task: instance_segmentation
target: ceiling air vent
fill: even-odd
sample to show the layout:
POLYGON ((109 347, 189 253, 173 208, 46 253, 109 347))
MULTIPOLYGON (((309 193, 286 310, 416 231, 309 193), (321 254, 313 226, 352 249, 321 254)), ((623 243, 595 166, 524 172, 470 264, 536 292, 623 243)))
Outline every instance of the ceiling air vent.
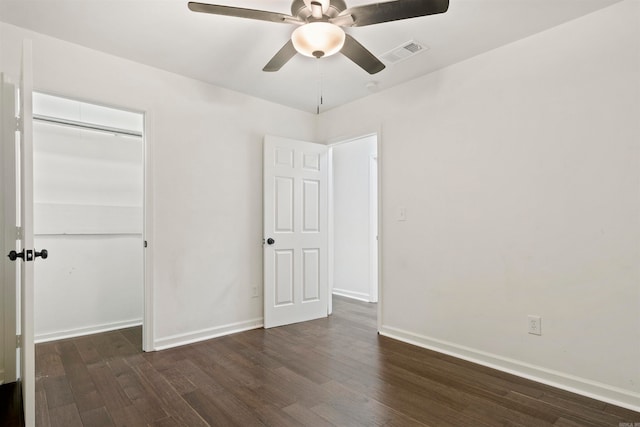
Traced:
POLYGON ((417 42, 413 40, 404 43, 401 45, 381 55, 381 59, 389 64, 393 64, 399 62, 415 55, 423 51, 428 50, 428 47, 417 42))

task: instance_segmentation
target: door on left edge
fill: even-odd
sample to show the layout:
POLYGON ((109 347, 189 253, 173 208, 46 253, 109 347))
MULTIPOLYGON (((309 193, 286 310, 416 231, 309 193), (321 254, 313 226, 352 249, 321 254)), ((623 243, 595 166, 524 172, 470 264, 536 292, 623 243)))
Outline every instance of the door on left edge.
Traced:
POLYGON ((16 338, 14 348, 18 346, 19 356, 16 364, 15 352, 10 349, 5 349, 5 359, 13 353, 13 360, 5 360, 5 365, 13 367, 13 378, 17 379, 21 384, 25 426, 35 426, 35 359, 34 336, 34 273, 33 262, 38 258, 45 258, 49 255, 46 250, 34 248, 33 225, 33 154, 32 131, 32 47, 30 41, 24 41, 20 82, 16 96, 16 88, 2 76, 2 112, 3 130, 2 138, 4 197, 4 248, 7 252, 4 256, 4 270, 5 298, 5 313, 8 305, 13 304, 13 325, 6 325, 4 333, 11 333, 6 327, 11 326, 15 332, 16 338), (20 315, 16 323, 16 308, 20 315))

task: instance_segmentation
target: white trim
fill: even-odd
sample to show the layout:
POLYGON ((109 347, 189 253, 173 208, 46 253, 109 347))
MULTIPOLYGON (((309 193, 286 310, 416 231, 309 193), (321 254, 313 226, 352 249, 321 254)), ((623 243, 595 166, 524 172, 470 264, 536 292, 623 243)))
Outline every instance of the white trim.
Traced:
POLYGON ((334 250, 334 185, 333 162, 333 148, 329 146, 327 153, 327 185, 328 189, 327 212, 328 244, 327 250, 328 266, 328 281, 327 285, 328 291, 328 315, 333 314, 333 303, 332 296, 334 289, 334 263, 335 259, 334 250))
POLYGON ((344 144, 374 136, 378 139, 380 132, 378 129, 374 131, 368 132, 358 133, 352 136, 348 136, 335 138, 330 139, 327 143, 327 147, 333 147, 344 144))
POLYGON ((634 392, 576 376, 523 362, 438 339, 417 334, 393 327, 383 325, 379 330, 380 334, 394 339, 442 353, 485 366, 585 396, 635 411, 640 411, 640 393, 634 392))
POLYGON ((263 327, 263 318, 257 318, 249 320, 205 329, 199 331, 173 335, 165 338, 161 338, 156 341, 154 350, 162 350, 189 344, 236 333, 255 329, 263 327))
POLYGON ((377 275, 378 281, 377 304, 377 330, 380 331, 383 324, 383 277, 382 273, 383 267, 383 259, 384 255, 383 250, 383 211, 382 206, 383 202, 382 185, 382 168, 383 164, 382 149, 382 143, 383 137, 382 128, 381 126, 376 134, 377 142, 376 156, 377 154, 377 207, 378 211, 377 216, 378 235, 377 244, 377 249, 378 261, 377 266, 378 270, 377 275))
POLYGON ((144 113, 144 128, 143 135, 144 141, 143 145, 144 149, 143 160, 143 222, 143 245, 146 241, 146 247, 143 247, 143 315, 142 348, 145 352, 154 351, 155 337, 154 294, 154 253, 155 233, 154 210, 154 165, 153 146, 151 143, 153 136, 153 114, 148 111, 144 113))
POLYGON ((333 294, 349 298, 366 302, 372 302, 369 295, 365 293, 357 292, 335 288, 333 290, 333 294))
MULTIPOLYGON (((144 107, 140 109, 136 108, 130 108, 117 103, 114 104, 90 98, 86 98, 82 95, 77 97, 74 95, 68 95, 63 92, 59 92, 52 90, 45 89, 45 90, 37 89, 39 90, 34 90, 34 93, 59 98, 70 101, 83 103, 106 108, 119 110, 125 112, 143 115, 145 111, 144 107)), ((143 137, 145 131, 143 129, 143 137)))
POLYGON ((34 341, 36 344, 63 339, 105 332, 142 325, 142 319, 133 319, 129 320, 109 323, 60 331, 39 334, 34 337, 34 341))
POLYGON ((369 253, 369 302, 378 303, 378 285, 379 281, 378 274, 378 263, 379 259, 378 252, 378 190, 377 151, 377 134, 376 137, 376 154, 369 157, 369 253))

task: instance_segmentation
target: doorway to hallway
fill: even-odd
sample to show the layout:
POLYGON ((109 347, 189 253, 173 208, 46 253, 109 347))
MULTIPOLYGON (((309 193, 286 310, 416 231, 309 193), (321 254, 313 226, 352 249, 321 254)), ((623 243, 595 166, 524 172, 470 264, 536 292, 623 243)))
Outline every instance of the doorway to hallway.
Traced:
POLYGON ((332 294, 373 303, 378 302, 379 295, 378 264, 378 209, 378 138, 376 133, 344 141, 331 145, 331 211, 332 261, 332 294))

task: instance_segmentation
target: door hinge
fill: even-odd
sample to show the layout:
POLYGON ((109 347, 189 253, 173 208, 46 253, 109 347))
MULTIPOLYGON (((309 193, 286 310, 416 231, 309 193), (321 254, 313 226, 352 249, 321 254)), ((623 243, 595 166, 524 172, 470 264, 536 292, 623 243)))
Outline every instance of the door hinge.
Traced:
POLYGON ((16 226, 15 231, 15 236, 16 240, 22 240, 22 227, 16 226))
POLYGON ((21 348, 22 346, 22 336, 20 335, 16 335, 16 348, 21 348))
POLYGON ((146 248, 148 247, 148 242, 145 240, 144 239, 143 247, 146 248))

